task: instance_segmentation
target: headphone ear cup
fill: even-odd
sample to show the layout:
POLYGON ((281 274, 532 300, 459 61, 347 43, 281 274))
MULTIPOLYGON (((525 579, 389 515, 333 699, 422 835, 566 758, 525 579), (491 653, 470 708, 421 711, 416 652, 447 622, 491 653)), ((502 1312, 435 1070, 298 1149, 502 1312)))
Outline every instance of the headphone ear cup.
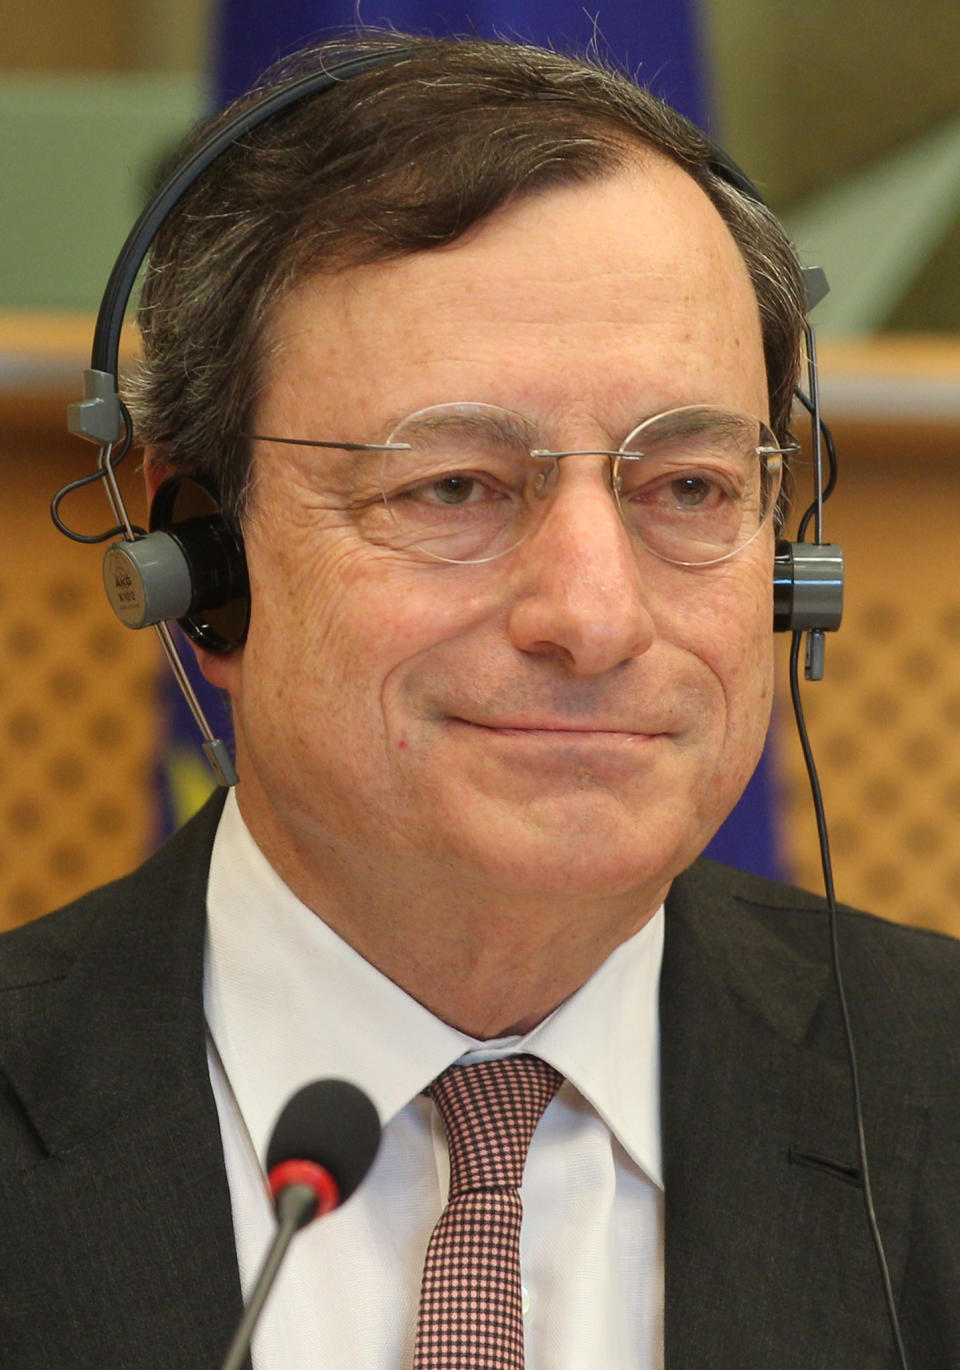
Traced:
POLYGON ((777 544, 774 566, 774 630, 791 632, 817 630, 833 631, 840 627, 843 607, 844 567, 842 548, 835 544, 794 543, 783 540, 777 544))
POLYGON ((236 528, 223 516, 217 496, 195 477, 173 476, 157 489, 150 509, 150 540, 155 534, 165 535, 178 546, 190 576, 190 606, 176 619, 188 637, 207 651, 223 655, 240 647, 245 640, 250 616, 249 582, 242 538, 236 528))

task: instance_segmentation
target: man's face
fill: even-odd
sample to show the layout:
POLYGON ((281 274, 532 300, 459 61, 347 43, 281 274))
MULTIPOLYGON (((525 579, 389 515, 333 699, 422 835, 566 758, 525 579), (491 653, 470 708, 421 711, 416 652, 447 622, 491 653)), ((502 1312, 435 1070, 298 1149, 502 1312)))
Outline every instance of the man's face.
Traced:
MULTIPOLYGON (((206 666, 235 702, 242 809, 256 838, 292 882, 322 890, 324 870, 447 880, 509 892, 601 896, 641 889, 652 896, 697 855, 739 796, 762 747, 771 697, 771 528, 729 562, 692 570, 659 560, 627 535, 610 495, 605 458, 567 458, 545 520, 524 544, 492 563, 454 566, 367 542, 342 504, 343 463, 370 459, 337 451, 258 443, 246 538, 254 611, 244 650, 206 666)), ((652 157, 645 166, 588 186, 551 190, 500 211, 452 246, 311 281, 287 298, 269 330, 267 374, 254 421, 256 433, 357 442, 382 442, 400 416, 446 401, 480 401, 529 415, 560 449, 615 448, 642 419, 678 405, 709 404, 766 417, 766 384, 756 303, 739 252, 707 197, 679 167, 652 157)))

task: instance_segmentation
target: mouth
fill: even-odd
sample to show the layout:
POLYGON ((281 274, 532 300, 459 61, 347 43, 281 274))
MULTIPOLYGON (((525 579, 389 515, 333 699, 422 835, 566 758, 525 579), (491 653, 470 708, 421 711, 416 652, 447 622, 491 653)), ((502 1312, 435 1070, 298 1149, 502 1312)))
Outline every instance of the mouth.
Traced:
POLYGON ((472 728, 496 736, 509 737, 533 741, 558 742, 572 745, 596 743, 605 741, 616 742, 640 743, 665 735, 661 732, 643 730, 590 721, 508 719, 485 722, 451 715, 450 722, 472 728))

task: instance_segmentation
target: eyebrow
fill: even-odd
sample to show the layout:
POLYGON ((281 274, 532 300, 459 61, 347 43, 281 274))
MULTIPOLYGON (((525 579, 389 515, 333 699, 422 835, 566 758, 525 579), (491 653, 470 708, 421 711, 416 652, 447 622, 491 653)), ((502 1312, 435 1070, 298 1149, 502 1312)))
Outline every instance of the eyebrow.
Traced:
POLYGON ((404 425, 403 437, 409 435, 414 438, 434 432, 460 433, 466 437, 479 432, 488 440, 493 439, 499 445, 513 450, 519 447, 527 451, 531 447, 536 431, 534 422, 512 411, 505 411, 495 414, 480 412, 451 412, 440 414, 426 412, 405 416, 410 421, 404 425))
MULTIPOLYGON (((640 421, 627 437, 654 421, 658 424, 657 441, 692 437, 707 431, 734 433, 742 428, 740 411, 727 411, 711 406, 699 405, 695 406, 684 406, 652 415, 640 421)), ((643 445, 642 434, 639 445, 643 445)))

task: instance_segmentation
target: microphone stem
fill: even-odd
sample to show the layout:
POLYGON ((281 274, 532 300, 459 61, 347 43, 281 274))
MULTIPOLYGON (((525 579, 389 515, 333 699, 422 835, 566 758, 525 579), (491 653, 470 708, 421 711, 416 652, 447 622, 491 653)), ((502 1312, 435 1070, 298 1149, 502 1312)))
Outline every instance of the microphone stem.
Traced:
POLYGON ((232 1343, 221 1366, 221 1370, 242 1370, 257 1323, 287 1250, 294 1235, 313 1215, 317 1201, 314 1191, 305 1185, 290 1185, 278 1196, 277 1209, 279 1222, 274 1239, 269 1249, 232 1343))

